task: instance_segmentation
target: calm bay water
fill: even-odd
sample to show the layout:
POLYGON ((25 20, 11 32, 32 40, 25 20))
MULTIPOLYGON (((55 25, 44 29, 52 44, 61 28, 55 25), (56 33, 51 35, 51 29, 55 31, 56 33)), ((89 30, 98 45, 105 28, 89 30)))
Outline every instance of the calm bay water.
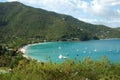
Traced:
POLYGON ((108 57, 110 61, 115 62, 120 62, 120 39, 114 39, 110 40, 95 40, 79 42, 47 42, 34 45, 29 46, 26 50, 26 54, 25 55, 38 60, 39 61, 43 61, 45 62, 51 60, 54 62, 60 62, 65 60, 66 58, 71 59, 75 59, 75 58, 82 61, 83 59, 87 57, 91 57, 94 60, 98 60, 102 57, 104 56, 108 57))

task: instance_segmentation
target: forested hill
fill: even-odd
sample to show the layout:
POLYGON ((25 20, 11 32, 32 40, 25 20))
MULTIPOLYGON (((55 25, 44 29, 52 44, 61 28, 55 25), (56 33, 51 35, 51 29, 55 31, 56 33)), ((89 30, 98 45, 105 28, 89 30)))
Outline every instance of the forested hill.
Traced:
POLYGON ((119 31, 120 31, 120 27, 116 28, 115 29, 119 31))
POLYGON ((62 40, 85 40, 103 38, 116 38, 120 37, 120 31, 115 29, 110 28, 102 25, 95 25, 83 22, 70 16, 48 11, 41 9, 30 7, 18 2, 6 2, 4 3, 0 3, 0 42, 4 43, 2 42, 17 40, 21 41, 25 39, 25 40, 29 41, 33 41, 35 40, 40 41, 45 40, 50 41, 55 40, 53 41, 62 40))

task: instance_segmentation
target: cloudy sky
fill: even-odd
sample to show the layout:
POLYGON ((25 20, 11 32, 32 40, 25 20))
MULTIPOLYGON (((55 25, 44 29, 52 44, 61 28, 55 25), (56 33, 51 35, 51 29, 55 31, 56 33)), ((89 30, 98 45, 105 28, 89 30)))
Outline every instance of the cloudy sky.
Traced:
POLYGON ((94 24, 101 24, 106 25, 110 27, 120 27, 120 0, 0 0, 0 2, 6 2, 6 1, 10 2, 14 1, 18 1, 27 5, 33 6, 33 7, 45 9, 51 11, 53 11, 59 13, 70 15, 80 20, 94 24))

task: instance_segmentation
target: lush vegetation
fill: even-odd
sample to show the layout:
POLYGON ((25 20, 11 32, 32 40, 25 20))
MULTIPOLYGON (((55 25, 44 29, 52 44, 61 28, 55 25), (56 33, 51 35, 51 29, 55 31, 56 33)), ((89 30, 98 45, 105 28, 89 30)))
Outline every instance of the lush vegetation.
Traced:
POLYGON ((113 38, 120 37, 119 32, 120 34, 120 31, 101 25, 94 25, 80 21, 72 17, 67 15, 59 14, 53 12, 47 11, 40 9, 33 8, 28 6, 26 6, 18 2, 8 2, 4 3, 0 3, 0 42, 10 44, 10 43, 14 44, 14 42, 18 41, 18 43, 21 42, 28 41, 32 43, 33 42, 39 42, 45 40, 50 41, 55 40, 53 41, 64 40, 62 41, 71 40, 87 40, 91 39, 108 38, 113 38))
POLYGON ((83 62, 75 60, 66 60, 65 62, 59 63, 46 62, 46 63, 41 62, 37 62, 36 60, 27 59, 23 57, 21 52, 17 50, 22 46, 26 44, 38 42, 49 41, 56 41, 60 40, 64 41, 68 40, 72 41, 76 40, 81 41, 92 39, 107 38, 118 38, 120 37, 119 32, 120 34, 120 30, 116 29, 114 29, 101 25, 94 25, 80 21, 70 16, 65 15, 47 11, 40 9, 33 8, 28 6, 26 6, 18 2, 10 2, 12 3, 6 2, 8 3, 0 3, 0 80, 52 80, 120 80, 120 63, 116 64, 110 63, 110 61, 105 57, 99 61, 94 61, 90 58, 85 59, 83 62), (1 70, 5 70, 8 72, 4 73, 1 73, 1 70))
POLYGON ((104 61, 99 61, 95 62, 89 58, 87 59, 86 59, 82 62, 76 62, 72 60, 67 60, 64 62, 59 64, 57 63, 48 62, 46 63, 38 62, 34 60, 25 60, 27 59, 20 60, 18 66, 14 67, 9 73, 1 74, 0 75, 0 79, 3 80, 9 80, 7 79, 12 80, 119 80, 120 78, 120 64, 112 64, 108 62, 110 61, 107 61, 107 60, 103 62, 104 61))
POLYGON ((112 63, 106 58, 108 57, 104 57, 97 61, 94 61, 90 58, 89 57, 83 60, 82 62, 77 60, 78 59, 70 60, 66 59, 66 61, 59 63, 54 63, 50 61, 48 62, 38 62, 35 60, 23 58, 20 52, 13 50, 8 50, 7 48, 0 46, 0 80, 35 80, 119 80, 120 78, 120 63, 112 63), (1 73, 1 69, 6 71, 6 73, 1 73))
POLYGON ((11 48, 5 47, 0 45, 0 67, 7 67, 12 68, 17 66, 20 60, 25 59, 24 57, 23 59, 22 53, 21 53, 18 51, 14 49, 9 49, 11 48))

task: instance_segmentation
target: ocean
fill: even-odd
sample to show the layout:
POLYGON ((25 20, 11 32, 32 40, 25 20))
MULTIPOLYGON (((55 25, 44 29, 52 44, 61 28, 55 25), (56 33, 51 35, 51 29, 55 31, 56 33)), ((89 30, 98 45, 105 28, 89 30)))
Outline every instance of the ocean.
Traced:
POLYGON ((35 59, 39 61, 46 62, 51 60, 53 62, 61 62, 66 60, 67 59, 74 59, 82 61, 86 58, 88 58, 88 57, 96 61, 102 59, 100 58, 107 57, 111 62, 115 62, 115 63, 120 61, 120 39, 110 39, 108 40, 92 40, 88 41, 72 42, 49 42, 39 43, 34 45, 30 45, 26 48, 25 52, 26 51, 25 55, 31 58, 35 59))

